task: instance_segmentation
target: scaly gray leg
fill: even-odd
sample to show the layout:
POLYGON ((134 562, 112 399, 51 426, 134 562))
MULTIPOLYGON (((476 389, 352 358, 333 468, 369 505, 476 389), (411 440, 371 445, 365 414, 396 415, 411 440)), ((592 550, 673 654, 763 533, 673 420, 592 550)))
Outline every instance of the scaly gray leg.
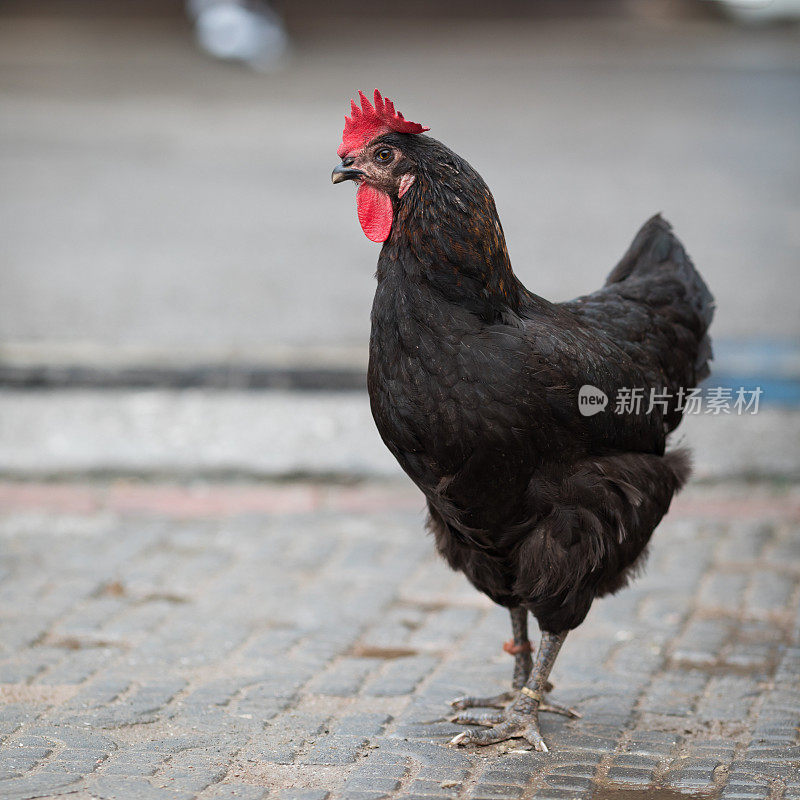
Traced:
MULTIPOLYGON (((530 675, 514 701, 490 728, 466 731, 454 737, 451 743, 457 745, 468 744, 487 745, 515 738, 524 738, 537 750, 546 752, 548 749, 540 733, 538 718, 539 710, 546 710, 542 700, 547 690, 548 679, 554 663, 568 632, 554 633, 543 631, 538 653, 530 675)), ((578 716, 576 712, 569 709, 562 710, 570 716, 578 716)), ((551 704, 548 710, 556 710, 551 704)), ((561 714, 562 708, 558 707, 561 714)))
MULTIPOLYGON (((515 659, 512 687, 514 691, 506 692, 494 696, 482 697, 466 696, 457 698, 450 703, 457 711, 473 708, 504 708, 516 695, 529 677, 532 667, 531 645, 528 635, 528 612, 523 606, 510 609, 513 640, 505 643, 504 650, 514 655, 515 659)), ((502 720, 502 712, 493 712, 487 711, 458 714, 452 719, 459 724, 471 724, 490 725, 502 720)))

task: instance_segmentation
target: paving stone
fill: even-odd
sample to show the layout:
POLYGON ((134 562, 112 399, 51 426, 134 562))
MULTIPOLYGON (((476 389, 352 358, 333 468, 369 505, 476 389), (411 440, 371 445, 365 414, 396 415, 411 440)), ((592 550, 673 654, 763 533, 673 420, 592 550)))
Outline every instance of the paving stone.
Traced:
POLYGON ((401 719, 388 735, 405 740, 419 739, 426 740, 437 739, 443 741, 447 741, 464 730, 463 726, 457 725, 448 721, 405 724, 401 719))
POLYGON ((649 770, 654 770, 658 763, 658 759, 645 755, 626 752, 615 754, 611 761, 611 766, 649 770))
POLYGON ((65 709, 81 709, 105 707, 127 691, 131 684, 130 678, 126 677, 110 675, 99 675, 64 704, 65 709))
POLYGON ((362 762, 353 774, 350 780, 358 780, 363 777, 366 778, 374 777, 389 778, 399 780, 405 777, 408 771, 407 760, 403 758, 397 760, 390 755, 388 759, 384 753, 377 752, 370 758, 362 762))
POLYGON ((611 752, 615 749, 617 740, 615 735, 609 735, 598 730, 599 726, 595 726, 594 730, 583 730, 579 727, 568 727, 563 728, 559 735, 565 746, 577 758, 588 760, 595 756, 611 752))
POLYGON ((636 787, 643 787, 651 785, 654 780, 654 766, 627 766, 614 764, 609 769, 607 773, 607 780, 611 783, 636 787))
POLYGON ((546 784, 551 787, 561 789, 588 792, 594 783, 590 778, 571 775, 566 775, 550 774, 545 779, 546 784))
MULTIPOLYGON (((102 668, 102 662, 96 653, 92 652, 91 648, 72 653, 58 664, 54 666, 37 680, 40 684, 48 685, 83 684, 102 668)), ((108 649, 109 655, 115 654, 113 650, 108 649)))
POLYGON ((745 562, 758 559, 774 535, 773 529, 769 526, 762 524, 754 524, 740 523, 730 525, 724 536, 720 540, 717 550, 717 555, 722 561, 745 562))
POLYGON ((625 745, 625 752, 634 755, 657 757, 667 757, 679 741, 676 734, 664 731, 649 731, 637 730, 631 733, 629 741, 625 745))
POLYGON ((797 584, 796 578, 773 570, 758 570, 751 575, 749 589, 746 595, 746 612, 754 616, 762 616, 782 612, 790 603, 797 584))
POLYGON ((470 789, 468 796, 472 800, 516 800, 522 796, 523 792, 522 787, 492 784, 477 784, 470 789))
POLYGON ((42 646, 37 646, 30 649, 15 653, 13 657, 0 661, 0 683, 7 684, 15 684, 28 682, 45 672, 64 658, 64 652, 62 648, 54 648, 42 646))
MULTIPOLYGON (((747 759, 752 762, 765 761, 778 761, 791 760, 800 763, 800 746, 787 743, 786 745, 776 746, 772 744, 763 747, 751 744, 747 750, 747 759)), ((788 740, 790 742, 796 740, 796 736, 788 740)))
POLYGON ((410 647, 446 647, 451 645, 454 641, 463 637, 464 633, 472 628, 481 614, 480 609, 467 607, 448 607, 431 613, 427 615, 424 623, 409 636, 408 643, 410 647))
POLYGON ((380 661, 376 659, 370 659, 342 658, 323 673, 312 681, 308 687, 308 691, 324 694, 343 696, 351 696, 358 692, 365 680, 367 675, 379 665, 380 661))
POLYGON ((390 664, 365 687, 365 693, 376 696, 396 696, 410 694, 426 676, 430 674, 439 661, 435 658, 430 656, 416 656, 397 659, 390 664))
POLYGON ((103 766, 102 771, 103 775, 117 775, 135 777, 144 777, 154 775, 163 762, 170 757, 169 753, 150 751, 136 747, 130 747, 109 760, 103 766))
POLYGON ((734 626, 729 619, 720 617, 712 619, 693 619, 689 622, 673 648, 673 657, 676 661, 697 664, 703 666, 715 663, 720 657, 723 648, 733 634, 734 626))
POLYGON ((366 745, 368 740, 360 736, 328 735, 316 741, 310 749, 300 758, 299 763, 308 764, 333 765, 342 765, 352 763, 355 759, 358 751, 366 745))
POLYGON ((735 571, 711 572, 706 575, 702 583, 698 598, 699 603, 707 610, 717 610, 730 613, 740 608, 744 600, 744 596, 748 581, 748 572, 743 571, 735 571))
POLYGON ((779 566, 789 563, 796 563, 800 557, 800 545, 792 533, 791 527, 787 526, 783 530, 779 529, 775 531, 776 536, 772 540, 765 554, 765 559, 779 566))
MULTIPOLYGON (((244 783, 231 782, 217 784, 206 789, 202 796, 204 800, 265 800, 269 795, 269 790, 262 787, 244 783)), ((324 800, 324 798, 319 798, 319 800, 324 800)))
POLYGON ((534 792, 533 797, 537 800, 574 800, 576 796, 576 791, 569 789, 558 789, 550 787, 541 787, 534 792))
MULTIPOLYGON (((600 753, 574 753, 566 751, 562 753, 555 753, 544 757, 538 764, 539 768, 546 763, 548 773, 552 775, 574 776, 587 778, 595 775, 599 764, 603 757, 600 753)), ((530 766, 536 766, 536 762, 532 762, 530 766)))
POLYGON ((49 773, 43 773, 32 775, 27 775, 21 778, 13 778, 0 780, 0 796, 5 800, 30 800, 62 792, 68 794, 77 784, 75 775, 60 775, 49 773))
POLYGON ((299 688, 304 684, 307 677, 307 673, 289 669, 284 666, 285 674, 272 674, 268 680, 258 680, 242 690, 241 695, 234 700, 236 712, 240 714, 252 714, 264 720, 271 719, 276 713, 286 707, 294 699, 299 688))
POLYGON ((0 778, 18 777, 33 769, 53 752, 50 748, 22 746, 15 741, 15 745, 0 748, 0 778))
POLYGON ((155 787, 146 780, 140 779, 103 776, 94 778, 89 785, 91 793, 102 800, 190 800, 195 797, 195 793, 190 791, 178 791, 170 789, 155 787))
POLYGON ((270 722, 266 735, 253 737, 245 749, 245 754, 254 761, 262 760, 280 764, 292 763, 296 755, 310 742, 314 742, 325 732, 328 715, 321 713, 309 713, 293 711, 288 711, 270 722))
POLYGON ((345 791, 349 791, 380 792, 388 794, 397 790, 401 787, 401 780, 391 777, 383 777, 372 774, 365 774, 355 776, 346 782, 345 791))
POLYGON ((61 753, 38 768, 40 773, 72 774, 76 776, 85 776, 89 775, 102 766, 106 758, 105 754, 94 751, 88 751, 84 754, 76 755, 75 751, 61 753))
POLYGON ((694 740, 690 740, 684 743, 683 755, 694 757, 709 758, 716 757, 723 761, 730 761, 733 757, 738 743, 734 740, 713 737, 694 740))
POLYGON ((703 691, 709 679, 707 674, 696 671, 687 672, 679 671, 657 675, 652 681, 640 703, 640 707, 647 712, 675 716, 686 716, 692 713, 699 697, 703 691))
POLYGON ((758 681, 750 677, 731 675, 714 676, 709 680, 704 693, 697 706, 697 714, 700 719, 706 721, 722 720, 729 721, 738 721, 747 719, 751 704, 762 694, 758 681))
POLYGON ((224 746, 215 746, 198 749, 183 750, 173 755, 160 770, 152 782, 156 785, 168 788, 199 792, 225 778, 235 745, 233 741, 224 746))
POLYGON ((643 636, 620 645, 615 649, 612 659, 607 663, 618 673, 624 675, 632 682, 637 674, 643 677, 649 676, 663 660, 663 655, 661 646, 643 636))
POLYGON ((612 784, 620 788, 644 788, 650 786, 654 783, 653 769, 643 769, 632 767, 625 767, 613 766, 608 770, 607 777, 607 781, 612 784))
POLYGON ((784 796, 785 800, 798 800, 800 797, 800 783, 793 782, 785 784, 784 792, 784 796))
POLYGON ((145 722, 155 718, 156 714, 167 705, 174 696, 185 687, 186 683, 183 679, 175 678, 149 683, 136 689, 132 695, 124 699, 118 704, 110 706, 97 713, 94 718, 98 727, 109 728, 145 722))
POLYGON ((721 795, 722 800, 767 800, 771 795, 771 787, 769 782, 733 772, 729 774, 725 787, 724 787, 721 795))
POLYGON ((483 770, 481 774, 482 781, 489 784, 520 785, 524 785, 528 783, 533 773, 538 770, 538 765, 534 765, 530 763, 524 763, 510 764, 504 763, 498 766, 492 765, 487 765, 483 770))
MULTIPOLYGON (((430 795, 423 795, 404 792, 396 796, 398 800, 430 800, 430 795)), ((374 795, 367 800, 377 800, 374 795)), ((379 797, 385 797, 385 795, 379 795, 379 797)))
POLYGON ((386 714, 375 714, 361 713, 344 716, 333 722, 330 729, 332 734, 352 735, 355 736, 368 737, 380 734, 391 719, 391 716, 386 714))
POLYGON ((777 646, 775 642, 734 642, 726 651, 724 657, 726 664, 747 670, 756 675, 762 675, 767 674, 774 659, 777 646))
POLYGON ((443 757, 439 764, 432 764, 428 763, 421 766, 418 773, 418 778, 434 781, 443 782, 441 781, 460 782, 466 780, 469 774, 469 770, 458 763, 449 762, 443 757))
POLYGON ((665 785, 676 789, 701 790, 707 790, 714 784, 714 771, 721 763, 715 759, 701 759, 685 758, 677 761, 672 764, 665 778, 665 785))
POLYGON ((252 678, 229 679, 219 679, 205 683, 194 689, 180 701, 183 706, 194 705, 205 707, 212 705, 225 706, 244 688, 253 682, 252 678))
POLYGON ((447 798, 458 794, 461 783, 453 780, 446 781, 426 780, 418 779, 411 782, 406 788, 409 794, 415 795, 447 798))

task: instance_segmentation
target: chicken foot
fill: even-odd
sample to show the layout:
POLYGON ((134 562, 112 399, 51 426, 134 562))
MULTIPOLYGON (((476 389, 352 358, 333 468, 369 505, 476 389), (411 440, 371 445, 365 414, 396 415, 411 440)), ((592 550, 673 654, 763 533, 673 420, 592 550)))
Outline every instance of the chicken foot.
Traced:
POLYGON ((559 651, 566 637, 566 632, 556 634, 543 631, 539 649, 531 673, 514 700, 503 712, 490 713, 494 721, 484 721, 479 723, 490 727, 465 731, 452 739, 450 744, 459 745, 475 744, 480 745, 487 745, 515 738, 525 738, 536 750, 547 752, 548 748, 541 735, 538 719, 539 711, 558 709, 558 713, 565 713, 569 716, 578 717, 577 712, 542 702, 548 683, 548 678, 559 651))

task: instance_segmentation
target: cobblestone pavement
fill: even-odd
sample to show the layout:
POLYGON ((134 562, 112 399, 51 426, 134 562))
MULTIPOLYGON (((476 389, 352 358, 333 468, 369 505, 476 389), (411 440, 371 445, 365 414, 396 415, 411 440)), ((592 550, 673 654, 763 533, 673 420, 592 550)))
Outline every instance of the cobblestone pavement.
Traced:
POLYGON ((447 700, 459 694, 500 690, 510 677, 511 661, 499 647, 508 634, 506 617, 437 560, 421 527, 420 500, 405 487, 210 486, 31 484, 0 483, 0 799, 59 797, 146 800, 245 798, 376 800, 381 797, 508 800, 583 797, 664 798, 691 795, 737 800, 800 798, 800 633, 798 607, 800 588, 800 491, 752 487, 697 487, 686 493, 657 534, 647 574, 629 590, 595 605, 586 623, 569 638, 554 672, 555 698, 581 708, 580 721, 543 716, 543 732, 553 752, 533 753, 512 742, 473 752, 445 746, 457 728, 445 719, 447 700))

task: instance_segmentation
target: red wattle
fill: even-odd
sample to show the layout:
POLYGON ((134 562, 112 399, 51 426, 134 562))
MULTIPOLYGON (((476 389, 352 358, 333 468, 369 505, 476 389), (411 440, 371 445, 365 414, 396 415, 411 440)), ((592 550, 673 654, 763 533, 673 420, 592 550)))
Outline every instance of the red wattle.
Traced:
POLYGON ((357 190, 357 211, 360 224, 364 233, 369 240, 379 243, 386 241, 390 235, 393 219, 393 210, 391 198, 385 193, 362 182, 357 190))

